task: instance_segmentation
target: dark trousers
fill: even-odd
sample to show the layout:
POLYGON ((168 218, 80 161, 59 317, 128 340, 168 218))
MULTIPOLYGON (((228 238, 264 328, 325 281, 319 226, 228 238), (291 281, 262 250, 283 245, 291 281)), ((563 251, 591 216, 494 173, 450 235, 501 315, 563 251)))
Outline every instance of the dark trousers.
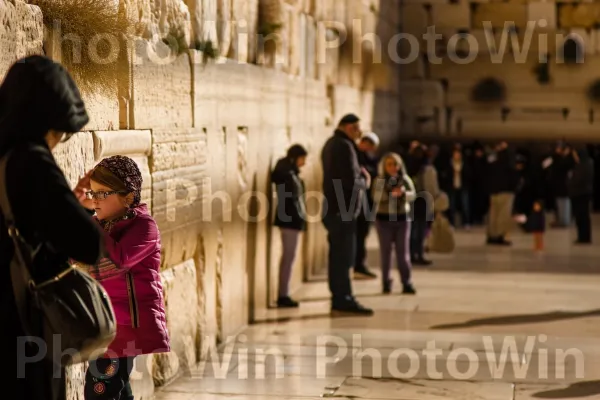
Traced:
POLYGON ((385 286, 389 282, 390 278, 392 255, 392 251, 395 250, 397 266, 400 273, 402 284, 407 285, 411 284, 411 268, 412 268, 409 249, 411 222, 405 220, 403 221, 376 221, 376 225, 380 246, 381 262, 383 285, 385 286))
POLYGON ((488 213, 490 200, 488 195, 482 187, 482 185, 475 185, 471 192, 471 197, 472 201, 471 208, 471 222, 478 225, 483 224, 485 219, 485 215, 488 213))
POLYGON ((461 217, 461 221, 463 226, 471 224, 470 205, 470 195, 468 190, 464 189, 454 189, 449 192, 449 200, 450 206, 448 212, 448 218, 450 223, 455 226, 456 222, 455 222, 457 211, 460 210, 461 217))
POLYGON ((86 374, 85 381, 84 396, 85 400, 132 400, 134 399, 130 384, 130 376, 133 366, 134 357, 126 357, 113 359, 105 358, 100 358, 90 362, 86 374))
POLYGON ((578 239, 579 242, 591 242, 591 196, 589 195, 572 197, 571 200, 572 209, 575 219, 577 229, 578 239))
POLYGON ((355 270, 360 269, 366 268, 366 259, 367 255, 366 244, 366 240, 370 230, 371 226, 371 222, 363 215, 357 219, 356 238, 356 255, 355 260, 353 265, 355 270))
POLYGON ((427 221, 416 219, 411 225, 410 244, 411 258, 415 260, 419 260, 424 258, 424 243, 427 230, 427 221))
POLYGON ((353 300, 353 295, 350 274, 350 270, 356 258, 356 250, 357 222, 353 219, 348 221, 340 215, 329 215, 324 218, 323 222, 328 233, 329 252, 328 261, 328 276, 329 288, 332 295, 332 301, 334 306, 338 304, 353 300))

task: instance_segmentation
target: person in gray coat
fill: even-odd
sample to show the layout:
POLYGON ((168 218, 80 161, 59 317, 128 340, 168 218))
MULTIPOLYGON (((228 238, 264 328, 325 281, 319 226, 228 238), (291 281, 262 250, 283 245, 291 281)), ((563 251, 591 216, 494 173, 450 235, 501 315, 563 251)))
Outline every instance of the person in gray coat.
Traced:
POLYGON ((568 189, 577 228, 577 237, 576 244, 591 244, 591 203, 594 187, 594 163, 585 147, 581 147, 572 153, 574 164, 568 183, 568 189))
POLYGON ((376 227, 379 239, 381 260, 383 293, 390 294, 392 288, 390 276, 392 251, 395 250, 398 269, 400 273, 403 289, 402 294, 415 294, 417 290, 412 286, 411 275, 410 239, 411 223, 410 217, 411 203, 416 197, 416 192, 413 182, 406 172, 402 158, 397 153, 388 153, 383 158, 380 164, 380 177, 376 179, 373 185, 373 198, 376 205, 376 227))

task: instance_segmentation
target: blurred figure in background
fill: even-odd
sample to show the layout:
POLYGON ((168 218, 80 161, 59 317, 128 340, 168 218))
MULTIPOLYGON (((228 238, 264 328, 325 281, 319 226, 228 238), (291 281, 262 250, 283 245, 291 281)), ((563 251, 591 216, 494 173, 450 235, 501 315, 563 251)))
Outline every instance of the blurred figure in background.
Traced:
POLYGON ((515 170, 511 160, 507 143, 503 141, 496 146, 496 152, 489 157, 489 172, 488 176, 490 192, 490 207, 488 219, 488 236, 487 243, 495 245, 512 245, 506 237, 510 231, 512 223, 512 216, 514 197, 514 193, 516 185, 515 178, 515 170))
POLYGON ((450 207, 448 211, 448 218, 452 226, 456 226, 456 217, 459 210, 460 210, 462 226, 469 229, 471 223, 470 214, 470 194, 472 178, 471 166, 464 159, 462 151, 459 145, 454 147, 451 159, 447 168, 442 173, 440 170, 440 175, 441 189, 448 193, 450 203, 450 207))
POLYGON ((471 203, 471 217, 473 225, 482 225, 485 219, 485 215, 487 214, 489 205, 488 184, 487 174, 488 172, 488 165, 485 150, 481 145, 476 144, 474 147, 474 154, 472 162, 472 168, 471 203))
POLYGON ((592 242, 591 233, 591 214, 592 198, 594 190, 594 162, 591 158, 586 146, 582 146, 572 153, 574 164, 568 184, 568 188, 577 228, 577 237, 576 244, 589 244, 592 242))
POLYGON ((430 157, 424 146, 415 150, 414 155, 415 159, 420 160, 420 164, 415 179, 415 185, 417 193, 417 197, 413 203, 413 221, 411 235, 411 260, 414 265, 430 265, 431 261, 425 259, 424 254, 424 243, 428 227, 432 222, 434 217, 433 202, 441 193, 438 180, 437 172, 431 161, 430 157))
POLYGON ((552 158, 552 163, 549 167, 549 186, 555 201, 556 211, 556 221, 552 226, 562 228, 570 226, 571 222, 571 205, 569 197, 568 184, 568 174, 573 165, 572 159, 571 148, 565 144, 560 143, 555 147, 555 152, 552 158))
MULTIPOLYGON (((368 217, 365 207, 362 207, 361 212, 357 220, 357 230, 356 259, 354 265, 354 277, 358 279, 376 279, 377 275, 369 270, 366 264, 366 258, 367 254, 366 247, 366 241, 371 227, 372 219, 368 217)), ((359 164, 367 171, 371 178, 372 183, 378 175, 378 161, 376 153, 380 142, 379 138, 376 133, 371 132, 362 136, 358 145, 358 156, 359 164)), ((365 205, 367 205, 369 210, 373 210, 373 198, 372 189, 370 186, 365 193, 365 205)))

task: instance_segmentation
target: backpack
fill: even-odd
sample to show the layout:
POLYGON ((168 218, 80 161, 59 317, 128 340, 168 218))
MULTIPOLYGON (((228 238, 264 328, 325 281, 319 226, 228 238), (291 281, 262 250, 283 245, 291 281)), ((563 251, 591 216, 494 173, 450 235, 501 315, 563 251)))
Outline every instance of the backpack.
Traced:
POLYGON ((428 246, 431 252, 442 253, 449 253, 453 252, 455 245, 454 230, 445 216, 440 213, 437 213, 431 228, 431 234, 428 246))

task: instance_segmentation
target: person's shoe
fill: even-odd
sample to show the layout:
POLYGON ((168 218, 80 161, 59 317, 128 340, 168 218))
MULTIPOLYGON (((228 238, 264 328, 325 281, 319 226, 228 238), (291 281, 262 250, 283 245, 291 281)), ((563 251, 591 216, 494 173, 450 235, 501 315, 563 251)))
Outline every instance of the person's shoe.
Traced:
POLYGON ((391 279, 386 281, 383 284, 383 294, 390 294, 392 290, 392 281, 391 279))
POLYGON ((506 246, 511 246, 512 244, 512 242, 508 240, 507 240, 504 238, 502 236, 497 244, 499 245, 506 246))
POLYGON ((369 271, 367 267, 357 267, 359 268, 354 268, 354 279, 363 280, 369 280, 376 279, 377 275, 373 272, 369 271))
POLYGON ((299 303, 295 301, 289 297, 282 297, 277 300, 277 304, 278 308, 295 308, 299 307, 299 303))
POLYGON ((432 261, 424 259, 425 258, 418 258, 411 264, 422 266, 428 266, 432 264, 432 261))
POLYGON ((490 237, 488 236, 487 240, 487 244, 493 245, 494 244, 499 244, 500 240, 500 238, 496 237, 490 237))
POLYGON ((361 304, 355 301, 349 301, 343 304, 338 304, 332 305, 331 311, 332 315, 345 315, 352 314, 358 316, 372 316, 374 313, 374 311, 361 305, 361 304))
POLYGON ((412 284, 405 284, 404 286, 403 284, 403 289, 402 293, 404 294, 408 294, 412 295, 416 294, 416 290, 412 284))
POLYGON ((591 239, 590 241, 586 241, 578 240, 573 243, 576 245, 588 245, 592 244, 591 239))

